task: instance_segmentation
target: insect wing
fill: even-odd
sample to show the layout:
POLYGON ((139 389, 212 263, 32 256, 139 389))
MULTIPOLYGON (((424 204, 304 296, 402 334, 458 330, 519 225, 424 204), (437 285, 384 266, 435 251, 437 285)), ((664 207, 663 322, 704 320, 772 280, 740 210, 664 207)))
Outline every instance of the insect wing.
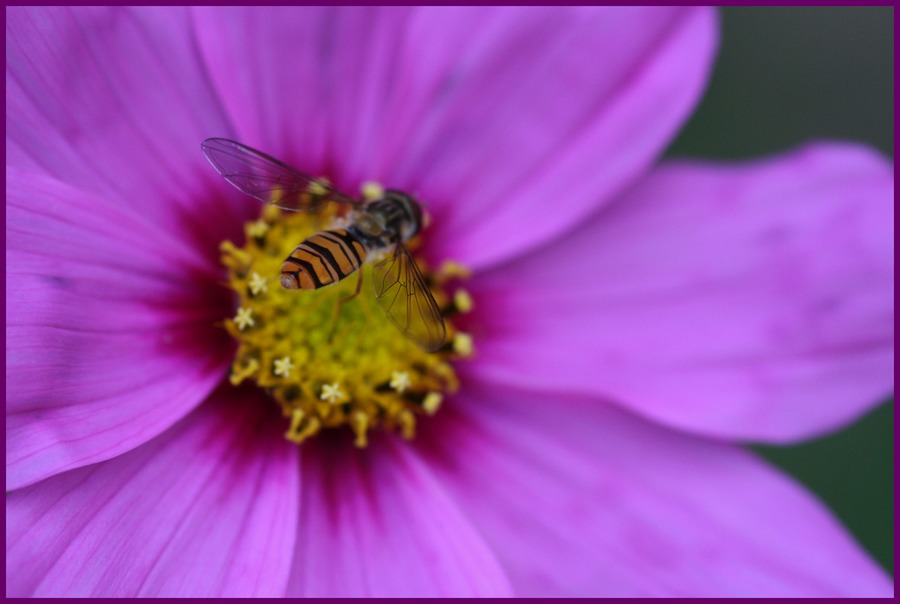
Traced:
POLYGON ((435 351, 443 344, 446 334, 442 316, 436 302, 409 252, 401 243, 397 243, 394 253, 387 258, 375 264, 373 268, 373 276, 376 298, 385 313, 403 335, 428 351, 435 351))
POLYGON ((211 164, 224 178, 239 190, 263 202, 287 210, 309 212, 320 211, 325 204, 334 203, 353 206, 356 202, 317 179, 311 177, 262 152, 232 140, 220 138, 209 138, 202 143, 201 148, 211 164))

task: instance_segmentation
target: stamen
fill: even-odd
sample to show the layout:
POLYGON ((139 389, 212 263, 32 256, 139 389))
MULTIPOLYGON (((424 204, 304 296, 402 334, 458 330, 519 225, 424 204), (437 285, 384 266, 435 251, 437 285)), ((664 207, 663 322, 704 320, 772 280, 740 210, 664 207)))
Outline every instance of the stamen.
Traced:
POLYGON ((289 428, 285 434, 288 439, 293 440, 293 437, 297 435, 301 422, 305 415, 305 413, 300 409, 294 409, 291 414, 291 422, 289 428))
POLYGON ((467 313, 471 311, 473 307, 473 302, 469 293, 460 287, 455 293, 453 299, 456 310, 461 313, 467 313))
POLYGON ((422 406, 426 413, 430 415, 434 415, 443 401, 443 395, 436 392, 429 392, 425 397, 422 403, 422 406))
POLYGON ((303 441, 319 432, 321 428, 321 423, 317 418, 313 417, 308 420, 305 424, 301 424, 303 416, 302 412, 297 416, 292 417, 292 421, 291 428, 286 432, 285 437, 289 440, 298 444, 302 443, 303 441), (294 417, 300 417, 296 421, 296 427, 294 417))
POLYGON ((327 192, 326 185, 327 187, 327 180, 322 179, 311 181, 308 187, 309 193, 315 196, 324 196, 327 192))
POLYGON ((368 416, 361 412, 355 412, 352 416, 352 428, 356 435, 355 445, 360 448, 367 446, 367 432, 369 421, 368 416))
POLYGON ((467 279, 471 277, 471 269, 455 261, 449 260, 441 265, 437 272, 439 277, 443 279, 460 278, 467 279))
POLYGON ((253 256, 242 249, 236 247, 232 242, 225 240, 220 245, 220 250, 222 253, 222 260, 227 268, 238 271, 243 270, 252 262, 253 256))
POLYGON ((415 435, 415 420, 413 414, 408 410, 403 410, 398 415, 398 420, 402 437, 407 440, 411 440, 415 435))
POLYGON ((238 385, 246 379, 256 373, 259 368, 258 360, 250 358, 245 367, 238 369, 233 369, 229 379, 231 384, 234 386, 238 385))
POLYGON ((269 228, 268 224, 265 220, 261 219, 250 223, 247 226, 247 232, 249 236, 254 237, 264 237, 269 228))
POLYGON ((380 199, 384 197, 384 188, 380 183, 369 181, 362 184, 360 189, 363 197, 365 200, 370 201, 380 199))
POLYGON ((458 332, 453 339, 452 348, 457 354, 463 357, 471 357, 474 352, 474 347, 472 337, 468 334, 462 332, 458 332))

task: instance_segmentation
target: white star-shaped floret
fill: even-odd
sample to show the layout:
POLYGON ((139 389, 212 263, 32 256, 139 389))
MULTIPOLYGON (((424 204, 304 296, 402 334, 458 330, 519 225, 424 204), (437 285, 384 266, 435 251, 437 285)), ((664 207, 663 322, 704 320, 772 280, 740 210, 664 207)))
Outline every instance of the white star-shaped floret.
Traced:
POLYGON ((248 283, 248 285, 253 295, 257 295, 262 292, 263 293, 267 292, 267 279, 260 276, 257 272, 253 272, 248 283))
POLYGON ((410 376, 406 371, 402 372, 394 371, 391 376, 390 387, 400 393, 404 392, 411 384, 410 376))
POLYGON ((334 383, 332 384, 327 384, 323 385, 320 397, 321 400, 326 401, 332 404, 335 404, 342 401, 345 397, 344 393, 342 392, 338 383, 334 383))
POLYGON ((246 328, 254 325, 254 321, 252 317, 252 309, 248 308, 238 307, 236 316, 234 317, 234 321, 240 330, 244 330, 246 328))
POLYGON ((275 375, 287 378, 290 377, 291 371, 295 368, 290 358, 286 356, 282 358, 274 360, 274 371, 275 375))

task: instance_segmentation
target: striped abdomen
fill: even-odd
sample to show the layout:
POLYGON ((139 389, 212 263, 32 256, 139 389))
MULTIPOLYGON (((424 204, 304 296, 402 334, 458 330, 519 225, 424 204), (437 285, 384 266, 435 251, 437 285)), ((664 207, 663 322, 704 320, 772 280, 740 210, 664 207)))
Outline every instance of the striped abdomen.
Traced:
POLYGON ((281 284, 288 289, 315 289, 328 285, 345 278, 359 269, 367 254, 366 247, 345 229, 332 229, 314 234, 296 247, 282 265, 281 284))

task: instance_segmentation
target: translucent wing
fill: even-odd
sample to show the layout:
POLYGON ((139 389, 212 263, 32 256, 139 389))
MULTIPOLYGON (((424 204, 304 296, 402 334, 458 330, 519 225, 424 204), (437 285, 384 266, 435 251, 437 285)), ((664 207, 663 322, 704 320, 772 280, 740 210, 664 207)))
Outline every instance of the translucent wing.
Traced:
POLYGON ((402 244, 398 243, 392 255, 374 265, 373 276, 376 298, 386 314, 403 335, 428 351, 435 351, 443 344, 446 333, 443 319, 437 304, 409 252, 402 244))
POLYGON ((320 181, 298 171, 271 156, 232 140, 220 138, 209 138, 202 143, 201 148, 212 166, 229 182, 239 190, 266 203, 288 210, 310 212, 320 211, 327 202, 348 205, 358 203, 320 181))

